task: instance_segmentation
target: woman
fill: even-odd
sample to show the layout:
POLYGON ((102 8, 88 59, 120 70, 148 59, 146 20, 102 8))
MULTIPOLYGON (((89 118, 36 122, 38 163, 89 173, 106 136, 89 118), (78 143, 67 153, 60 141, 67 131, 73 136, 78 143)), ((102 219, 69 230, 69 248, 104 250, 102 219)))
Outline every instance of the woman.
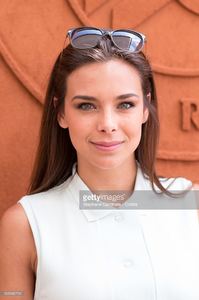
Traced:
POLYGON ((69 299, 73 300, 86 299, 114 300, 145 299, 189 299, 194 300, 199 298, 198 280, 199 276, 198 228, 196 211, 181 211, 117 209, 130 206, 135 191, 152 191, 155 196, 158 192, 173 197, 172 190, 185 190, 190 188, 191 182, 183 178, 164 180, 157 177, 155 170, 155 160, 159 128, 157 112, 157 102, 153 77, 149 63, 141 51, 145 41, 144 35, 130 30, 121 30, 111 31, 94 28, 81 27, 69 31, 70 44, 62 51, 53 68, 47 91, 41 128, 40 142, 34 169, 28 194, 6 212, 1 220, 0 291, 21 291, 24 299, 69 299), (100 195, 97 209, 93 209, 89 200, 92 195, 100 195), (114 194, 122 197, 113 198, 114 194))

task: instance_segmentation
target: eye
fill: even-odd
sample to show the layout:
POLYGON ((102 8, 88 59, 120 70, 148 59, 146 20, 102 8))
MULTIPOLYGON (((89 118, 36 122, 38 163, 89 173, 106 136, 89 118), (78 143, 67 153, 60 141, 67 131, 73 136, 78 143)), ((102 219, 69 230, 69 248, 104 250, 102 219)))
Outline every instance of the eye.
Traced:
POLYGON ((123 102, 119 104, 119 108, 125 109, 129 109, 135 106, 133 102, 123 102))
POLYGON ((95 106, 93 104, 89 103, 81 103, 77 105, 77 108, 83 110, 87 111, 88 110, 94 110, 95 108, 95 106))

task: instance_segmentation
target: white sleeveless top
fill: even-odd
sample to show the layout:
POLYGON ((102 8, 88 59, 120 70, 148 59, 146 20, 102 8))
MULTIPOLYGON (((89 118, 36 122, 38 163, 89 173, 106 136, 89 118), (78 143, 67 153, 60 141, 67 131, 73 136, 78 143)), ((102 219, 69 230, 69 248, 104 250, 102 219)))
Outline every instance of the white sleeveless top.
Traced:
MULTIPOLYGON (((34 300, 132 300, 199 300, 199 232, 197 214, 196 210, 166 210, 104 209, 79 209, 79 190, 89 190, 76 172, 76 165, 73 165, 73 175, 62 184, 45 192, 25 196, 18 201, 23 206, 32 230, 36 247, 38 262, 34 300)), ((150 182, 144 177, 139 166, 135 184, 135 190, 151 190, 150 182)), ((181 190, 191 184, 187 179, 179 178, 173 184, 172 189, 181 190)))

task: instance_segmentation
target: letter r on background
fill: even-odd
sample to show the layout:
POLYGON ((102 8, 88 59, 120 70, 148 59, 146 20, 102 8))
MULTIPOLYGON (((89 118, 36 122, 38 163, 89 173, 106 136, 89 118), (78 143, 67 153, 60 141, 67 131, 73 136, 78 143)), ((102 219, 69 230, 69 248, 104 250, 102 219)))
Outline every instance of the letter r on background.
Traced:
POLYGON ((190 131, 192 126, 192 124, 195 128, 195 129, 199 130, 199 101, 198 101, 194 99, 185 98, 180 100, 181 104, 182 125, 182 129, 186 131, 190 131))

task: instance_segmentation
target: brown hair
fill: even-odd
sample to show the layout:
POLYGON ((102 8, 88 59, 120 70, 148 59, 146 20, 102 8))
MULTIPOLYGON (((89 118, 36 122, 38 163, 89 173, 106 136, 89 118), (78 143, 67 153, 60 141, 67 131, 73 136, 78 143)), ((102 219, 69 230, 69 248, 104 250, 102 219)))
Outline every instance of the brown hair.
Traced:
POLYGON ((154 184, 164 193, 171 195, 171 193, 164 188, 156 174, 155 167, 155 163, 159 132, 159 123, 157 109, 157 99, 153 75, 149 62, 143 53, 132 53, 128 51, 120 50, 113 46, 108 39, 103 39, 97 47, 90 49, 79 50, 74 48, 69 44, 58 57, 51 73, 45 99, 43 114, 40 131, 40 139, 30 183, 28 193, 32 194, 45 191, 64 182, 72 173, 72 166, 77 160, 77 156, 76 151, 71 142, 69 135, 68 129, 64 129, 60 127, 57 121, 57 114, 63 108, 65 96, 67 88, 66 83, 66 78, 77 68, 86 64, 96 62, 102 62, 110 60, 114 58, 125 61, 138 70, 140 76, 144 98, 144 103, 147 107, 149 111, 149 116, 147 122, 142 125, 142 134, 140 143, 135 152, 135 158, 138 161, 143 172, 149 179, 154 190, 154 184), (148 101, 147 96, 150 92, 152 101, 148 101), (57 99, 57 106, 54 105, 54 99, 57 99))

